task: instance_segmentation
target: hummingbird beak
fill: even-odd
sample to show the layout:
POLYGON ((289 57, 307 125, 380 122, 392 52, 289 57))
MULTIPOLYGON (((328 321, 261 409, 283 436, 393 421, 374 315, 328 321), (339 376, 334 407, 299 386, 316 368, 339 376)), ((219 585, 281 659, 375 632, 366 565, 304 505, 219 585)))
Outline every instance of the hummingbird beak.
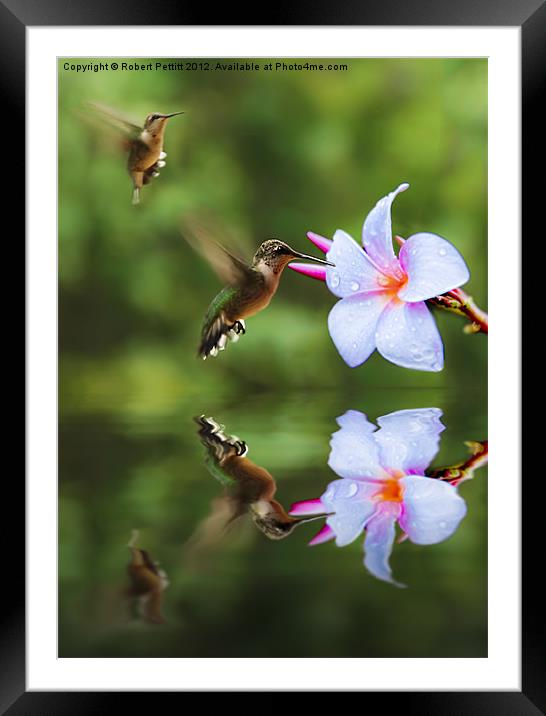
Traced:
POLYGON ((336 266, 331 262, 327 261, 327 260, 312 256, 297 252, 293 252, 294 259, 303 259, 310 260, 314 262, 331 266, 336 266))
POLYGON ((326 518, 335 513, 322 513, 320 514, 319 514, 307 517, 297 517, 295 518, 299 526, 300 523, 301 524, 317 520, 326 518))
POLYGON ((183 111, 180 112, 177 112, 165 115, 162 116, 166 119, 169 118, 186 113, 183 111))

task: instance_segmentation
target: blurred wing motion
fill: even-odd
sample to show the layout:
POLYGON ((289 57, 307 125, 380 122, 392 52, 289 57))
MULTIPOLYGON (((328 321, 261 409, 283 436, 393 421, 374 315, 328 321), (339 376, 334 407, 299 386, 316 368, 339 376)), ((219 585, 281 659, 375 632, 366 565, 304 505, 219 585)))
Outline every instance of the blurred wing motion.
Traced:
POLYGON ((192 566, 202 566, 202 558, 221 544, 225 539, 228 529, 243 513, 237 511, 237 505, 228 495, 215 498, 211 503, 210 512, 197 526, 185 545, 185 557, 192 566))
POLYGON ((87 102, 85 105, 89 116, 94 119, 97 123, 101 123, 117 131, 119 135, 126 137, 129 140, 135 139, 142 131, 142 127, 133 119, 116 110, 101 103, 95 102, 87 102))
POLYGON ((153 561, 147 551, 136 547, 136 543, 138 539, 138 533, 135 529, 128 545, 131 552, 131 558, 127 568, 130 580, 129 595, 133 600, 138 610, 140 618, 152 623, 164 623, 165 620, 161 613, 161 606, 163 594, 169 583, 166 573, 160 568, 158 563, 153 561))
POLYGON ((252 270, 244 259, 237 256, 226 249, 212 237, 212 229, 208 228, 202 221, 195 218, 188 218, 183 221, 182 235, 192 248, 207 261, 224 284, 239 285, 251 274, 252 270))

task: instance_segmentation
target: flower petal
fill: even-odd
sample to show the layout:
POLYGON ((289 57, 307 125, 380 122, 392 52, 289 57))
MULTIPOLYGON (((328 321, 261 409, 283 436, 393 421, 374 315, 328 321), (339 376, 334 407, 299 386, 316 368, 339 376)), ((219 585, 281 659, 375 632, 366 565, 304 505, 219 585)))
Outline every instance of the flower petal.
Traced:
POLYGON ((308 276, 315 279, 326 281, 326 266, 319 266, 315 264, 297 263, 291 263, 287 266, 292 270, 308 276))
POLYGON ((349 479, 381 479, 387 476, 381 468, 379 461, 379 452, 378 447, 372 435, 376 428, 373 424, 369 422, 364 414, 358 411, 350 410, 336 420, 342 429, 333 433, 330 442, 331 450, 327 465, 341 477, 349 479))
POLYGON ((402 513, 399 519, 400 526, 408 535, 411 541, 417 544, 433 544, 443 541, 453 534, 466 513, 466 504, 455 487, 446 482, 431 478, 413 475, 405 477, 400 480, 404 492, 402 513))
POLYGON ((335 533, 329 525, 325 524, 317 534, 312 538, 308 544, 311 546, 324 543, 330 540, 335 538, 335 533))
POLYGON ((406 586, 393 580, 389 562, 395 535, 395 523, 400 511, 399 503, 385 502, 380 507, 375 515, 369 521, 366 526, 366 537, 364 543, 365 558, 364 565, 376 578, 393 584, 400 587, 406 586))
POLYGON ((300 501, 295 503, 290 507, 289 514, 293 516, 299 516, 319 514, 324 513, 324 507, 320 498, 300 501))
POLYGON ((350 432, 357 435, 364 434, 370 434, 377 431, 377 426, 369 420, 365 414, 360 411, 354 410, 348 410, 342 415, 336 418, 337 424, 348 433, 350 432))
POLYGON ((320 235, 313 232, 307 232, 307 238, 311 241, 325 254, 329 251, 332 244, 332 240, 326 238, 320 235))
POLYGON ((395 298, 389 304, 380 315, 377 325, 375 339, 378 351, 388 360, 403 367, 419 370, 436 372, 443 369, 443 344, 434 319, 424 302, 414 303, 405 303, 395 298))
POLYGON ((428 233, 419 233, 409 237, 400 250, 399 258, 401 265, 408 277, 408 281, 397 295, 403 300, 410 302, 422 301, 442 294, 465 283, 469 280, 470 274, 465 262, 461 255, 453 245, 446 240, 434 234, 428 233))
POLYGON ((328 287, 333 294, 341 298, 353 295, 358 292, 382 287, 377 281, 382 275, 373 264, 360 246, 345 232, 337 229, 330 249, 326 255, 327 260, 335 264, 335 267, 327 267, 326 274, 326 279, 328 287))
POLYGON ((377 484, 343 479, 331 482, 321 499, 326 512, 334 512, 327 519, 327 525, 335 532, 336 544, 341 547, 351 543, 363 530, 367 522, 377 510, 377 503, 372 498, 377 492, 377 484))
POLYGON ((438 451, 439 435, 446 428, 441 422, 442 411, 436 408, 422 408, 424 409, 402 410, 380 417, 377 421, 380 428, 373 436, 379 447, 380 461, 382 465, 394 470, 422 475, 438 451))
POLYGON ((393 249, 391 214, 391 206, 394 199, 398 194, 408 188, 410 184, 402 183, 396 189, 378 201, 376 205, 368 215, 364 223, 362 233, 363 246, 368 254, 381 269, 390 273, 399 264, 393 249))
POLYGON ((331 337, 338 351, 346 363, 351 367, 356 367, 367 360, 376 347, 376 340, 375 336, 378 319, 385 307, 393 297, 385 291, 369 291, 345 298, 334 305, 328 317, 328 326, 331 337))

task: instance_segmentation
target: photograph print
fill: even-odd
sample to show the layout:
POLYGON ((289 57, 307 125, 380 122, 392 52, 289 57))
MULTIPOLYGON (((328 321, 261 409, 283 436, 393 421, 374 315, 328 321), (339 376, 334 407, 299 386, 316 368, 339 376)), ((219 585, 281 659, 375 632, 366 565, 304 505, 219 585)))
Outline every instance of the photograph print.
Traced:
POLYGON ((487 423, 487 200, 488 64, 487 58, 186 58, 58 57, 59 567, 58 657, 486 658, 487 654, 487 423))

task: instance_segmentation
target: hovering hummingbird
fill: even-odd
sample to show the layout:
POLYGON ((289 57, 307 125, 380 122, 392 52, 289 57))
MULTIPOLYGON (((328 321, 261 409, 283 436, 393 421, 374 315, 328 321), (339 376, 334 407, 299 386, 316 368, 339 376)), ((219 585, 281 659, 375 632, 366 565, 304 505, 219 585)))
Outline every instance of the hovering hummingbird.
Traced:
POLYGON ((272 475, 264 468, 257 465, 247 458, 248 448, 245 442, 234 436, 226 435, 223 427, 212 418, 203 416, 193 418, 199 427, 198 434, 206 450, 205 464, 210 473, 226 488, 225 496, 215 499, 210 514, 197 530, 190 542, 201 546, 218 540, 228 526, 240 517, 248 513, 256 526, 265 536, 272 540, 279 540, 289 536, 298 525, 320 517, 295 518, 289 515, 280 502, 275 499, 276 483, 272 475))
POLYGON ((164 136, 167 120, 172 117, 183 114, 185 112, 176 112, 168 114, 154 112, 147 115, 142 127, 138 125, 117 111, 98 103, 89 103, 90 107, 112 126, 123 136, 123 147, 128 153, 127 168, 133 182, 133 192, 132 203, 136 206, 140 201, 140 190, 155 177, 159 176, 159 169, 165 166, 166 154, 163 150, 164 136))
POLYGON ((138 531, 134 529, 128 545, 131 552, 131 559, 127 568, 130 580, 130 586, 128 590, 128 596, 133 600, 138 610, 139 616, 146 621, 154 623, 163 623, 165 620, 161 613, 161 605, 163 594, 169 583, 166 573, 160 568, 158 563, 153 561, 147 551, 136 547, 138 539, 138 531))
POLYGON ((257 313, 267 307, 277 290, 282 272, 289 263, 296 259, 305 259, 332 266, 331 262, 301 253, 293 249, 286 243, 275 238, 264 241, 258 248, 250 264, 235 256, 215 241, 208 237, 201 227, 189 223, 189 234, 184 237, 207 259, 222 281, 228 284, 211 302, 204 319, 198 353, 205 360, 209 355, 214 357, 226 347, 228 340, 235 342, 246 332, 245 319, 257 313))

